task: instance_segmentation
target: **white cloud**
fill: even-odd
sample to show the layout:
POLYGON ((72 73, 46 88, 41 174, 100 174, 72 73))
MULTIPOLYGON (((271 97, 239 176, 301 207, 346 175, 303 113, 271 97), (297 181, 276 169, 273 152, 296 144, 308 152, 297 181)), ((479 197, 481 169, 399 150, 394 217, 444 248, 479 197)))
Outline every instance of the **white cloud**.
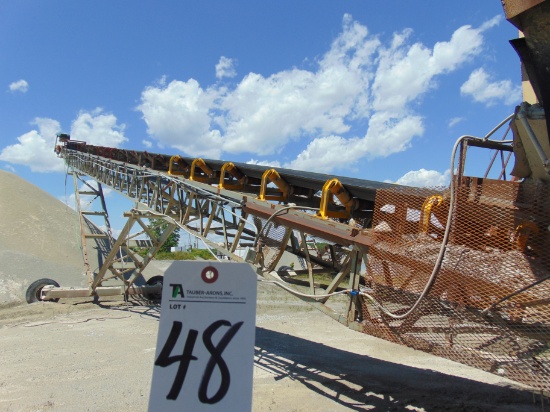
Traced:
POLYGON ((384 157, 408 149, 413 137, 421 135, 424 130, 420 117, 416 116, 408 116, 401 118, 393 117, 384 112, 373 114, 370 120, 367 135, 362 138, 345 138, 333 135, 314 139, 295 159, 284 166, 295 169, 315 171, 322 173, 328 173, 338 169, 343 169, 355 163, 364 157, 384 157))
POLYGON ((483 103, 489 106, 499 103, 509 105, 521 103, 522 95, 521 85, 514 86, 510 80, 497 81, 493 81, 488 73, 483 68, 479 68, 471 73, 467 81, 462 85, 460 90, 463 95, 469 95, 477 102, 483 103))
POLYGON ((445 187, 449 185, 450 179, 450 171, 448 170, 442 174, 434 170, 427 170, 422 168, 422 169, 415 171, 409 171, 395 182, 396 183, 402 185, 418 187, 445 187))
POLYGON ((373 87, 375 109, 398 111, 404 109, 408 103, 414 100, 435 86, 434 78, 439 75, 451 72, 482 51, 483 41, 482 33, 500 20, 494 18, 477 29, 467 25, 459 28, 452 35, 450 41, 437 42, 431 50, 420 42, 409 45, 407 41, 413 31, 409 30, 394 35, 394 40, 389 48, 382 48, 379 53, 380 59, 373 87))
POLYGON ((29 85, 27 81, 22 79, 19 80, 15 82, 13 82, 9 85, 9 89, 12 93, 17 91, 22 93, 26 93, 28 90, 29 85))
POLYGON ((449 128, 451 128, 458 124, 459 123, 465 120, 463 117, 455 117, 451 119, 450 118, 448 125, 449 128))
POLYGON ((73 122, 71 126, 71 139, 85 141, 89 144, 100 146, 116 147, 120 147, 124 142, 128 140, 124 135, 125 124, 118 125, 116 117, 112 114, 103 113, 102 108, 97 108, 90 112, 84 111, 80 111, 77 118, 73 122))
MULTIPOLYGON (((376 36, 371 35, 365 26, 345 15, 343 19, 342 32, 337 35, 325 54, 318 59, 313 70, 294 68, 267 75, 248 73, 233 87, 223 87, 218 84, 204 89, 193 79, 157 84, 143 90, 139 107, 148 126, 148 132, 158 143, 173 147, 193 156, 220 157, 223 152, 268 155, 280 153, 291 144, 307 143, 306 149, 284 166, 296 168, 329 172, 337 168, 346 168, 363 158, 386 156, 409 149, 414 138, 424 134, 423 118, 415 112, 413 104, 435 87, 437 78, 454 71, 483 50, 483 32, 501 21, 500 17, 493 18, 478 28, 464 26, 457 29, 448 41, 440 41, 431 47, 412 41, 413 33, 410 29, 395 34, 387 45, 376 36), (353 129, 356 121, 369 125, 366 132, 359 134, 353 129)), ((227 77, 225 70, 234 66, 222 57, 216 67, 218 78, 227 77)))
POLYGON ((333 170, 355 162, 364 155, 365 151, 361 146, 361 139, 346 139, 340 136, 332 135, 315 139, 309 143, 305 150, 300 153, 295 159, 284 166, 293 169, 313 171, 323 173, 328 173, 333 170))
POLYGON ((16 173, 16 169, 12 166, 8 164, 7 164, 3 166, 4 168, 5 169, 9 171, 9 172, 16 173))
POLYGON ((267 166, 277 168, 281 167, 281 165, 279 161, 261 161, 253 159, 251 159, 245 163, 250 164, 263 166, 267 166))
POLYGON ((480 29, 483 31, 485 31, 493 27, 498 26, 503 19, 503 16, 499 14, 499 15, 494 16, 493 18, 483 23, 480 29))
POLYGON ((236 90, 224 99, 223 107, 227 112, 228 125, 225 130, 223 150, 234 153, 251 151, 261 155, 276 153, 290 141, 297 139, 303 134, 328 133, 344 133, 350 128, 343 122, 343 115, 350 112, 351 105, 344 96, 355 94, 344 81, 339 88, 336 80, 324 82, 329 73, 318 76, 306 71, 294 69, 265 78, 257 74, 249 74, 239 85, 236 90))
MULTIPOLYGON (((17 138, 18 143, 5 147, 0 153, 0 160, 15 164, 25 165, 35 172, 55 172, 64 171, 64 162, 55 155, 54 148, 57 133, 61 132, 61 126, 57 120, 46 118, 36 118, 31 124, 37 126, 39 130, 32 130, 17 138)), ((127 140, 123 133, 124 125, 117 125, 115 116, 111 114, 104 114, 100 108, 90 112, 81 111, 78 116, 73 122, 71 128, 71 140, 83 140, 90 144, 114 147, 118 147, 127 140)))
POLYGON ((319 60, 317 71, 294 69, 276 73, 266 78, 258 74, 251 73, 245 77, 237 87, 223 99, 222 107, 227 113, 228 125, 225 129, 224 150, 230 152, 254 151, 259 154, 270 154, 278 152, 287 144, 304 136, 320 137, 335 134, 345 134, 351 129, 348 120, 368 117, 369 113, 369 97, 370 69, 374 64, 373 56, 379 44, 378 38, 368 38, 367 28, 352 20, 351 15, 344 16, 343 31, 333 42, 325 55, 319 60))
POLYGON ((364 117, 368 112, 366 102, 368 98, 368 73, 363 69, 372 64, 372 56, 378 44, 377 39, 366 39, 367 29, 347 16, 344 19, 344 32, 336 38, 330 49, 318 63, 317 72, 295 69, 279 72, 267 77, 251 72, 232 90, 218 88, 202 89, 195 80, 191 79, 187 82, 175 81, 166 87, 148 87, 142 94, 142 102, 139 107, 152 135, 169 146, 177 147, 191 155, 203 155, 214 150, 217 158, 221 150, 232 153, 249 152, 262 155, 276 153, 291 141, 306 135, 345 133, 351 128, 345 121, 346 117, 364 117))
POLYGON ((148 149, 152 148, 153 144, 152 142, 144 139, 143 138, 142 143, 147 149, 148 149))
POLYGON ((412 140, 414 137, 422 135, 424 131, 424 127, 420 116, 412 115, 407 115, 401 116, 384 111, 375 113, 370 119, 367 133, 363 140, 367 153, 374 157, 386 157, 394 153, 401 152, 409 148, 412 140))
POLYGON ((59 122, 48 118, 36 118, 31 124, 37 126, 38 130, 32 130, 17 138, 18 143, 5 147, 0 153, 0 160, 15 164, 24 165, 30 167, 33 172, 52 172, 64 170, 64 162, 58 158, 54 152, 54 147, 56 135, 61 130, 59 122))
POLYGON ((216 78, 221 79, 225 77, 231 78, 236 77, 237 73, 235 69, 235 60, 221 55, 219 62, 215 65, 216 73, 216 78))
POLYGON ((214 101, 219 96, 216 90, 203 90, 195 79, 191 79, 186 82, 174 80, 165 86, 149 87, 142 92, 141 103, 138 107, 148 127, 148 132, 162 143, 194 156, 203 156, 217 158, 221 155, 221 139, 219 130, 210 130, 211 120, 210 111, 214 106, 214 101))

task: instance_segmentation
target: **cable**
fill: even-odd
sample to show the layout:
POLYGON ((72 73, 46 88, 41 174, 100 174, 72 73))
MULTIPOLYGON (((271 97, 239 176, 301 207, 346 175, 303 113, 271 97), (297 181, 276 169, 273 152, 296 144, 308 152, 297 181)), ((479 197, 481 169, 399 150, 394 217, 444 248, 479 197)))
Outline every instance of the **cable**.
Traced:
POLYGON ((492 304, 481 312, 482 316, 486 314, 492 309, 501 303, 512 298, 513 297, 549 279, 550 279, 550 275, 549 275, 524 287, 509 294, 492 304))
MULTIPOLYGON (((515 115, 515 113, 512 113, 503 120, 488 133, 485 136, 482 140, 484 141, 488 141, 490 136, 496 132, 501 127, 507 122, 512 119, 515 115)), ((509 142, 507 141, 498 141, 501 142, 509 142)))
POLYGON ((221 261, 217 256, 212 250, 208 244, 201 238, 199 238, 203 244, 206 248, 218 262, 222 262, 221 261))
POLYGON ((315 299, 321 299, 347 293, 351 293, 354 291, 351 289, 347 289, 342 291, 334 292, 328 294, 314 295, 301 293, 294 290, 288 287, 282 283, 278 281, 274 281, 266 280, 258 278, 258 282, 274 284, 291 293, 298 296, 315 299))
POLYGON ((419 305, 424 298, 429 292, 433 285, 440 271, 449 238, 452 218, 454 210, 455 197, 454 190, 455 178, 454 167, 456 159, 456 153, 460 144, 467 139, 483 141, 487 141, 490 136, 500 127, 513 117, 513 114, 509 116, 483 138, 466 135, 459 137, 455 143, 452 150, 450 168, 450 203, 445 230, 439 252, 431 274, 422 292, 413 305, 403 314, 396 314, 390 311, 380 304, 373 296, 360 290, 359 294, 367 298, 385 314, 391 318, 400 320, 409 316, 419 305))
POLYGON ((258 233, 256 237, 254 242, 253 247, 256 248, 259 238, 264 235, 263 233, 268 224, 277 216, 282 213, 292 209, 311 210, 315 211, 319 211, 321 209, 317 208, 299 206, 292 204, 289 205, 284 207, 274 212, 267 220, 258 233))

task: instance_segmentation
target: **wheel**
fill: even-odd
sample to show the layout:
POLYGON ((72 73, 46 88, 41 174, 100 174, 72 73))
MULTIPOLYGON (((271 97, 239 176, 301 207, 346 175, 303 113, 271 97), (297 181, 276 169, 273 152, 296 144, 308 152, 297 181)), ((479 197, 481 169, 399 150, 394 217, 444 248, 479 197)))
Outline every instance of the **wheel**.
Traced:
MULTIPOLYGON (((149 300, 155 302, 161 302, 162 294, 162 289, 159 293, 149 292, 144 293, 144 297, 149 300)), ((154 276, 147 280, 146 285, 151 286, 160 285, 158 284, 163 285, 163 276, 157 275, 158 276, 154 276)))
MULTIPOLYGON (((29 304, 43 300, 41 297, 41 292, 44 287, 49 286, 59 287, 60 285, 56 281, 47 278, 43 278, 38 280, 34 282, 27 288, 26 295, 26 299, 29 304)), ((59 297, 55 299, 48 299, 48 301, 57 302, 59 301, 59 297)))

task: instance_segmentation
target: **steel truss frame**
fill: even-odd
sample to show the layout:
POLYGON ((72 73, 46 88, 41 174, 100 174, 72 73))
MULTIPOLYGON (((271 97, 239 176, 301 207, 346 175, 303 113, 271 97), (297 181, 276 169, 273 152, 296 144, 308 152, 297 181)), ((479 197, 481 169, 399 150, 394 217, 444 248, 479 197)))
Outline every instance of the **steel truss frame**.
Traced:
MULTIPOLYGON (((177 227, 200 239, 210 248, 238 262, 247 261, 255 266, 259 274, 273 280, 282 280, 274 269, 284 253, 291 253, 304 260, 306 269, 291 271, 291 275, 307 275, 292 292, 348 327, 361 316, 356 297, 335 296, 336 306, 329 306, 329 293, 358 288, 363 251, 371 241, 362 235, 350 219, 333 220, 321 217, 299 206, 272 203, 259 199, 253 194, 233 191, 140 166, 64 148, 62 154, 73 176, 86 175, 96 181, 99 187, 109 187, 136 203, 136 208, 125 214, 128 221, 99 270, 91 275, 88 289, 45 287, 41 293, 44 300, 73 297, 149 294, 159 293, 158 285, 136 286, 136 281, 169 234, 177 227), (134 252, 128 242, 137 235, 129 235, 136 222, 153 241, 144 260, 134 252), (157 239, 148 229, 144 219, 159 218, 168 222, 167 230, 157 239), (307 245, 316 239, 327 241, 327 250, 323 253, 307 245), (104 286, 109 271, 124 283, 119 286, 104 286), (322 274, 330 274, 331 280, 321 289, 316 278, 322 274), (250 247, 246 259, 236 254, 237 248, 250 247), (273 241, 269 236, 283 227, 283 235, 273 241)), ((101 201, 106 214, 105 203, 101 201)))

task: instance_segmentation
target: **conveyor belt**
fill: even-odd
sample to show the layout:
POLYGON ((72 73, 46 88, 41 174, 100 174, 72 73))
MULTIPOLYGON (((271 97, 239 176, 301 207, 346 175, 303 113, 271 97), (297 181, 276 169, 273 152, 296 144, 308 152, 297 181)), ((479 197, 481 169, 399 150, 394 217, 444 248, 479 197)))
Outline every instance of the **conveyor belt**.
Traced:
MULTIPOLYGON (((377 190, 383 189, 398 188, 395 184, 312 172, 250 164, 233 161, 232 165, 246 178, 246 183, 237 191, 258 196, 261 190, 262 179, 266 180, 266 171, 275 170, 278 175, 290 188, 282 203, 294 203, 311 207, 319 207, 320 198, 324 187, 327 182, 335 180, 339 182, 341 189, 333 189, 334 194, 339 190, 350 198, 347 207, 342 207, 343 201, 329 204, 326 208, 335 212, 330 216, 361 218, 371 219, 377 190)), ((180 176, 185 178, 215 185, 219 183, 223 167, 229 163, 223 160, 201 159, 130 150, 88 145, 84 142, 70 141, 66 144, 67 149, 139 166, 144 166, 150 169, 180 176), (199 159, 210 171, 209 175, 199 168, 191 167, 199 159)), ((272 194, 278 192, 272 183, 267 189, 272 194)), ((401 190, 406 190, 406 186, 399 186, 401 190)), ((273 182, 268 181, 265 185, 273 182)))
MULTIPOLYGON (((311 172, 282 168, 276 168, 277 172, 290 184, 297 187, 315 190, 321 190, 325 182, 330 179, 335 178, 339 180, 353 196, 359 199, 366 200, 374 202, 377 189, 395 187, 393 184, 361 179, 311 172)), ((236 167, 247 176, 260 179, 265 171, 271 169, 271 167, 249 164, 245 163, 233 162, 236 167)), ((219 160, 204 159, 204 161, 216 171, 220 171, 222 166, 227 162, 219 160)), ((194 159, 186 157, 184 160, 191 164, 194 159)))
MULTIPOLYGON (((361 179, 282 168, 275 168, 279 173, 287 182, 293 186, 315 190, 321 190, 324 183, 328 180, 334 178, 338 179, 354 197, 365 200, 374 201, 376 190, 383 188, 395 187, 393 184, 361 179)), ((151 167, 155 170, 167 171, 169 162, 172 155, 161 154, 144 151, 137 151, 104 147, 99 146, 87 145, 83 142, 70 142, 67 148, 118 160, 126 159, 128 163, 136 164, 140 164, 139 159, 162 159, 161 163, 155 167, 151 167)), ((232 163, 244 174, 248 177, 257 179, 261 179, 265 171, 273 167, 237 162, 232 163)), ((206 164, 218 173, 228 161, 209 159, 203 159, 206 164)), ((180 158, 189 165, 197 158, 185 157, 180 158)))

